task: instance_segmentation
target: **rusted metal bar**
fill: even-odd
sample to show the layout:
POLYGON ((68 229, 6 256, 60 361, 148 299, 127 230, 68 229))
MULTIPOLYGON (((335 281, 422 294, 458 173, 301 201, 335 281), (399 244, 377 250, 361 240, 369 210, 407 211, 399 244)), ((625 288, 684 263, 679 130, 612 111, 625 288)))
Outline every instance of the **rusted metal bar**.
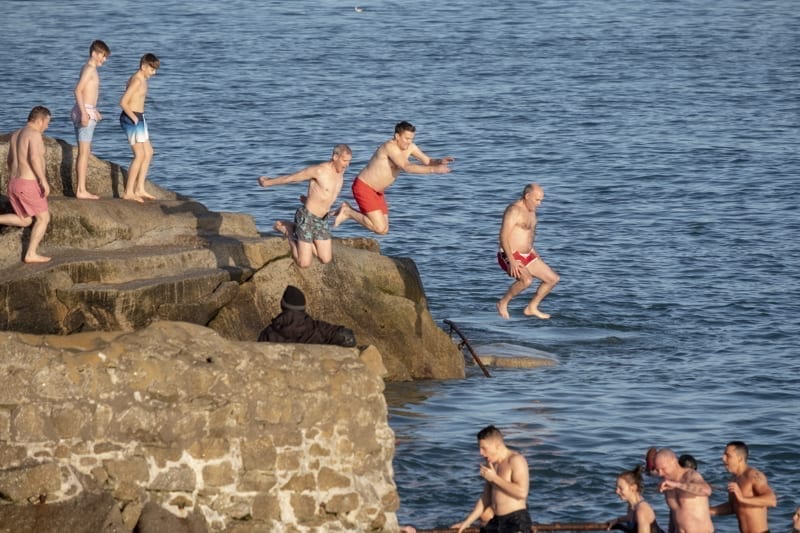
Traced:
POLYGON ((471 346, 467 338, 458 328, 451 320, 445 319, 443 322, 450 327, 451 332, 457 333, 462 340, 462 343, 460 343, 459 347, 466 346, 473 358, 476 363, 480 368, 483 372, 486 377, 491 377, 489 372, 471 346))

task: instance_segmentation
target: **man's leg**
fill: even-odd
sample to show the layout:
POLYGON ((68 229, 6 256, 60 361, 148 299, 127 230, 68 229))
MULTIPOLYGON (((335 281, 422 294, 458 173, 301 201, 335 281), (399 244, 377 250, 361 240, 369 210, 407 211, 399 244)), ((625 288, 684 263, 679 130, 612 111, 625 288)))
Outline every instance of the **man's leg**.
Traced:
POLYGON ((144 143, 136 143, 131 146, 134 156, 128 170, 127 180, 123 197, 124 199, 131 200, 143 203, 143 199, 136 196, 135 192, 134 192, 142 164, 145 158, 144 149, 144 143))
POLYGON ((332 260, 332 239, 326 239, 324 240, 315 240, 313 243, 314 251, 314 255, 316 255, 320 262, 324 264, 330 263, 332 260))
POLYGON ((521 273, 521 277, 514 282, 509 288, 504 296, 496 304, 498 312, 502 318, 509 319, 509 315, 507 307, 511 300, 526 288, 530 286, 533 279, 527 270, 523 269, 521 273))
POLYGON ((381 210, 370 211, 366 215, 354 209, 345 201, 344 201, 336 212, 333 227, 337 227, 347 219, 353 219, 367 229, 377 234, 384 234, 388 233, 388 214, 384 214, 381 210))
POLYGON ((542 312, 537 308, 541 302, 551 291, 560 280, 560 276, 556 273, 540 258, 535 261, 527 265, 527 271, 534 277, 542 281, 530 303, 526 307, 523 312, 528 316, 535 316, 541 319, 549 319, 550 315, 542 312))
POLYGON ((142 155, 143 153, 143 158, 137 179, 135 185, 135 189, 134 194, 141 199, 155 200, 156 198, 145 191, 145 183, 150 164, 151 164, 154 152, 152 145, 149 141, 146 141, 142 143, 139 143, 143 145, 142 155))
POLYGON ((86 188, 86 183, 88 171, 88 162, 91 151, 91 142, 79 141, 78 144, 78 153, 76 163, 77 184, 76 197, 80 199, 97 199, 100 198, 96 195, 89 193, 86 188))
POLYGON ((19 227, 26 227, 30 226, 33 221, 33 217, 21 217, 13 213, 8 213, 6 214, 0 215, 0 225, 7 225, 19 227))
POLYGON ((24 258, 24 262, 29 263, 41 263, 50 261, 52 258, 45 256, 38 255, 38 247, 43 237, 50 220, 49 210, 44 212, 36 215, 35 220, 31 232, 29 246, 24 258))

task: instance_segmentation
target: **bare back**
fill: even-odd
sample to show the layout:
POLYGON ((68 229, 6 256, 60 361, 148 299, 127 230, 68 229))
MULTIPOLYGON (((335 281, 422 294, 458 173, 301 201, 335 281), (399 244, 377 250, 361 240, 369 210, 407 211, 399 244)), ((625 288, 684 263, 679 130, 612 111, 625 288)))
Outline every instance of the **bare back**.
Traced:
POLYGON ((501 227, 499 240, 502 248, 508 254, 517 251, 524 254, 530 251, 533 247, 537 220, 535 211, 530 211, 525 208, 522 200, 519 200, 507 206, 503 219, 501 227))
POLYGON ((342 172, 337 172, 332 161, 326 161, 310 169, 314 175, 309 181, 307 195, 307 199, 305 205, 310 212, 319 217, 325 216, 329 211, 339 194, 343 184, 344 169, 342 172))
POLYGON ((45 151, 41 132, 28 125, 12 134, 9 145, 8 167, 10 177, 19 178, 29 180, 45 179, 45 168, 44 159, 45 151))

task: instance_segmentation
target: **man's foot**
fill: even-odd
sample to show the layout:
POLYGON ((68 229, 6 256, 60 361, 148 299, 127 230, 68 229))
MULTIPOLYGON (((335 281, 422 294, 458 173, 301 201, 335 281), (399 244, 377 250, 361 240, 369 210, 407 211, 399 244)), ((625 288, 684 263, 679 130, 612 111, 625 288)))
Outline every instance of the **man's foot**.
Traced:
POLYGON ((534 316, 541 319, 549 319, 552 315, 539 311, 537 307, 532 307, 529 305, 524 309, 523 313, 527 316, 534 316))
POLYGON ((345 201, 343 201, 339 208, 334 212, 335 219, 334 220, 333 227, 336 228, 346 220, 349 218, 349 210, 352 210, 352 207, 345 201))
POLYGON ((501 302, 503 301, 498 301, 496 305, 499 314, 502 318, 507 320, 510 318, 509 315, 507 308, 507 303, 501 302))
POLYGON ((132 201, 140 203, 144 203, 144 200, 136 195, 130 195, 124 194, 120 197, 125 200, 132 201))
POLYGON ((80 191, 76 193, 76 198, 81 199, 86 199, 95 200, 100 198, 99 196, 88 192, 89 191, 80 191))
POLYGON ((273 229, 281 234, 290 241, 294 241, 294 223, 282 220, 277 220, 273 226, 273 229))
POLYGON ((53 258, 45 256, 42 256, 38 254, 25 255, 24 262, 28 264, 43 263, 49 262, 53 258))
POLYGON ((141 201, 148 200, 154 200, 158 199, 156 197, 151 195, 144 191, 136 192, 136 196, 143 200, 141 201))

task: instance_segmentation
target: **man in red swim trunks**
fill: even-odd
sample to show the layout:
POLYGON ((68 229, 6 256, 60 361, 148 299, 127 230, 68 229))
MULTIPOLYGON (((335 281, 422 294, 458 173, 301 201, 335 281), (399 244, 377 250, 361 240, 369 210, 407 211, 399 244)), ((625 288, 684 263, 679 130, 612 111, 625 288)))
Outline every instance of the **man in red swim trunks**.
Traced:
POLYGON ((396 124, 394 137, 380 146, 375 152, 365 168, 361 171, 354 181, 352 187, 353 195, 359 207, 360 212, 352 208, 347 202, 343 202, 335 213, 336 217, 333 226, 337 227, 348 219, 353 219, 369 230, 379 234, 388 234, 388 208, 383 191, 393 183, 401 172, 417 174, 450 173, 449 163, 455 158, 431 159, 414 144, 415 126, 405 121, 396 124), (413 157, 423 164, 409 163, 409 157, 413 157))
POLYGON ((559 275, 552 270, 537 253, 533 247, 537 221, 536 210, 543 200, 544 194, 542 187, 534 183, 526 185, 520 198, 505 209, 499 237, 500 249, 497 254, 498 263, 505 272, 516 280, 497 304, 498 313, 505 319, 509 318, 507 307, 512 298, 531 285, 534 278, 539 279, 541 282, 532 300, 524 310, 524 315, 547 319, 551 316, 540 311, 538 307, 541 302, 560 280, 559 275))
POLYGON ((0 224, 27 227, 33 223, 28 248, 24 257, 24 263, 42 263, 50 261, 50 257, 39 255, 38 248, 48 225, 50 217, 47 199, 50 189, 46 176, 45 151, 42 133, 49 127, 51 112, 43 106, 36 106, 30 112, 26 126, 13 133, 9 141, 7 165, 9 172, 8 194, 14 213, 0 215, 0 224))

